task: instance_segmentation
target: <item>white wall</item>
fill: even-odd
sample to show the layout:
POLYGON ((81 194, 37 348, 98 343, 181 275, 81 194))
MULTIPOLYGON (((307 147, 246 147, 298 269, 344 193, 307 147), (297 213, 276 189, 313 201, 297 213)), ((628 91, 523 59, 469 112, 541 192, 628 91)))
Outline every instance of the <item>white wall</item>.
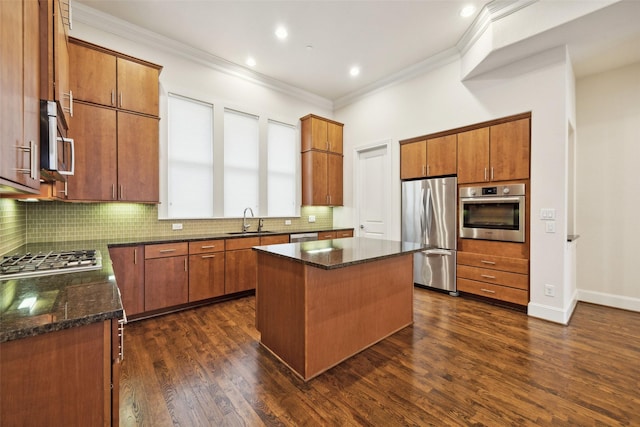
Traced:
POLYGON ((568 59, 565 48, 560 47, 465 82, 460 82, 461 68, 460 61, 454 61, 417 78, 378 91, 335 112, 336 119, 344 123, 345 159, 345 209, 334 208, 334 224, 355 225, 353 208, 353 178, 354 148, 385 139, 393 140, 393 169, 391 175, 393 196, 390 202, 394 208, 391 239, 400 239, 399 140, 476 123, 528 111, 532 111, 531 172, 531 262, 530 266, 531 300, 529 314, 565 324, 573 307, 566 297, 564 269, 566 230, 566 152, 568 117, 567 94, 572 92, 567 77, 568 59), (546 233, 542 221, 537 219, 540 208, 555 208, 557 214, 555 235, 546 233), (556 297, 544 296, 544 283, 556 286, 556 297))
POLYGON ((640 311, 640 279, 638 273, 640 254, 638 247, 640 240, 640 228, 638 224, 640 208, 639 174, 640 142, 640 64, 633 65, 580 79, 577 84, 577 231, 580 237, 577 241, 577 280, 580 300, 640 311))

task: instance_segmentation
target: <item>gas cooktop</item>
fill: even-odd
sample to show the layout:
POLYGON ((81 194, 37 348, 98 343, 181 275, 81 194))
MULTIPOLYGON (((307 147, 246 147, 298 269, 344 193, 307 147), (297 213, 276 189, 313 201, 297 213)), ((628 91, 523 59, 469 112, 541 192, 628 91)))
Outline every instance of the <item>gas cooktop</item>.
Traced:
POLYGON ((4 280, 15 278, 33 277, 66 273, 101 269, 102 265, 100 252, 96 250, 77 250, 75 251, 61 251, 57 252, 53 251, 47 253, 41 252, 35 254, 29 253, 4 256, 0 262, 0 280, 4 280))

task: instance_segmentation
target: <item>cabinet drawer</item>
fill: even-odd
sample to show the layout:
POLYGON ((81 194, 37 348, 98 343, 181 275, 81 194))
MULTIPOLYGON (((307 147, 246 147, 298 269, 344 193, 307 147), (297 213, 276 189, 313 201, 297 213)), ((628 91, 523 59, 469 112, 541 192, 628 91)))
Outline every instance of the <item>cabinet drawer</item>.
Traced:
POLYGON ((495 285, 488 283, 480 282, 463 278, 457 278, 457 290, 460 291, 508 302, 521 305, 528 305, 528 292, 525 290, 517 289, 495 285))
POLYGON ((528 274, 528 260, 526 259, 504 257, 459 251, 457 254, 457 265, 465 265, 506 271, 523 274, 528 274))
POLYGON ((457 265, 457 277, 462 278, 470 279, 483 282, 496 284, 526 290, 528 290, 528 275, 514 273, 484 268, 474 267, 463 265, 457 265))
POLYGON ((289 243, 289 235, 276 235, 274 236, 264 236, 260 237, 260 244, 263 245, 271 245, 278 244, 289 243))
POLYGON ((336 232, 336 237, 339 238, 353 237, 353 230, 342 230, 336 232))
POLYGON ((188 242, 182 242, 180 243, 171 243, 165 244, 145 245, 145 259, 168 257, 186 255, 188 254, 188 242))
POLYGON ((319 232, 318 235, 318 240, 325 240, 332 239, 336 238, 336 232, 331 231, 329 232, 319 232))
POLYGON ((244 249, 248 249, 254 246, 260 246, 260 237, 250 237, 248 238, 227 239, 225 242, 225 246, 227 251, 232 250, 244 249))
POLYGON ((225 251, 225 241, 222 239, 218 239, 216 240, 195 241, 189 242, 188 246, 189 254, 195 254, 216 252, 225 251))

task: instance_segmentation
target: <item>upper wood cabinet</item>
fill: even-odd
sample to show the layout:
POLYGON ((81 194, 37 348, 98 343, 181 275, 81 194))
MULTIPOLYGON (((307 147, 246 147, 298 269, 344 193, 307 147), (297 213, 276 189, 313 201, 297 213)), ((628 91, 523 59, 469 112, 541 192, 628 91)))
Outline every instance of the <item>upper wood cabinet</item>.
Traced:
POLYGON ((326 151, 338 154, 343 154, 343 124, 334 121, 310 114, 300 119, 302 124, 301 129, 302 138, 301 145, 301 152, 312 150, 326 151))
POLYGON ((458 184, 469 183, 529 179, 530 135, 530 118, 524 118, 464 132, 458 134, 458 184))
POLYGON ((431 177, 455 174, 457 166, 456 153, 456 143, 457 139, 455 134, 441 137, 433 138, 405 143, 401 144, 401 179, 408 179, 426 177, 431 177))
POLYGON ((68 0, 65 4, 59 0, 40 0, 40 7, 40 99, 54 100, 60 103, 67 123, 69 123, 73 108, 73 95, 69 83, 69 54, 68 29, 70 22, 70 14, 68 0))
POLYGON ((70 72, 71 88, 75 99, 154 116, 159 116, 159 92, 158 81, 161 67, 157 65, 140 60, 90 44, 86 42, 71 38, 70 49, 70 60, 73 65, 70 72))
POLYGON ((302 126, 301 138, 302 164, 302 205, 339 206, 343 205, 343 124, 313 115, 308 115, 301 118, 302 126))

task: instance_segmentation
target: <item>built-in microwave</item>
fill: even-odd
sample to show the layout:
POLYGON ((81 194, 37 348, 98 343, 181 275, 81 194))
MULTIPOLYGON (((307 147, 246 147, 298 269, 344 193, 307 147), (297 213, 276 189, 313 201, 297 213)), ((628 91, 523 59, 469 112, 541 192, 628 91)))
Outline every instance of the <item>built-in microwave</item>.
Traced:
POLYGON ((40 100, 40 157, 41 175, 44 180, 53 181, 51 180, 66 181, 66 176, 74 174, 75 159, 74 152, 74 140, 65 136, 67 127, 65 122, 64 115, 60 112, 58 103, 54 101, 40 100))
POLYGON ((461 238, 492 240, 514 242, 525 242, 525 184, 510 184, 481 187, 460 187, 459 192, 459 234, 461 238))

